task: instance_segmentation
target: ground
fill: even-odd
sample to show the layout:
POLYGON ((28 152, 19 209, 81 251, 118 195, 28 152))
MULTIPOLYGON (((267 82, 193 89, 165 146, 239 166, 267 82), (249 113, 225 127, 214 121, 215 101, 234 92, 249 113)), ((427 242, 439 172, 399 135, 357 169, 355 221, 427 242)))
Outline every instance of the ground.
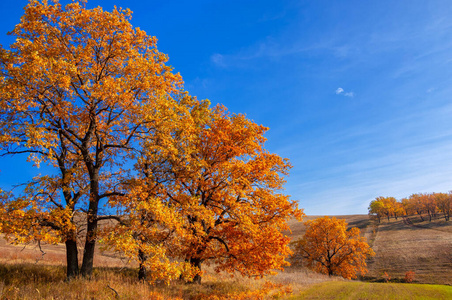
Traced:
MULTIPOLYGON (((80 285, 94 298, 99 298, 114 296, 114 290, 120 294, 122 299, 159 299, 157 295, 163 295, 163 299, 202 299, 211 294, 219 299, 228 299, 235 295, 242 295, 242 299, 260 299, 261 291, 269 298, 279 295, 284 298, 290 289, 297 299, 310 298, 313 290, 323 289, 328 295, 327 299, 335 299, 335 293, 330 293, 334 287, 340 289, 346 288, 350 293, 342 295, 346 298, 362 298, 364 294, 377 290, 383 295, 389 287, 398 291, 406 291, 406 295, 420 295, 422 299, 424 291, 422 287, 431 288, 427 285, 412 288, 405 285, 399 286, 369 285, 373 282, 382 282, 386 279, 392 282, 403 282, 406 272, 414 271, 414 283, 440 284, 449 289, 444 291, 445 295, 452 292, 446 285, 452 285, 452 221, 447 222, 439 216, 431 221, 423 221, 417 216, 377 221, 369 219, 367 215, 335 216, 345 219, 350 227, 358 227, 376 253, 375 257, 368 262, 369 273, 359 279, 369 282, 364 285, 349 285, 350 281, 336 277, 331 278, 308 270, 298 265, 291 266, 276 275, 257 280, 238 277, 232 278, 226 274, 216 274, 211 267, 206 267, 202 287, 187 286, 179 284, 174 286, 153 288, 139 285, 136 280, 137 265, 115 253, 101 251, 99 246, 95 258, 95 279, 89 283, 79 282, 69 284, 64 282, 65 245, 42 245, 32 244, 27 246, 10 244, 0 237, 0 298, 17 299, 34 299, 38 290, 42 299, 51 299, 68 291, 78 291, 80 285), (34 273, 32 282, 28 279, 34 273)), ((291 232, 286 233, 294 240, 300 238, 305 230, 305 225, 292 219, 290 222, 291 232)), ((67 297, 75 299, 85 299, 87 294, 73 294, 67 297)), ((307 216, 304 220, 313 219, 319 216, 307 216)))

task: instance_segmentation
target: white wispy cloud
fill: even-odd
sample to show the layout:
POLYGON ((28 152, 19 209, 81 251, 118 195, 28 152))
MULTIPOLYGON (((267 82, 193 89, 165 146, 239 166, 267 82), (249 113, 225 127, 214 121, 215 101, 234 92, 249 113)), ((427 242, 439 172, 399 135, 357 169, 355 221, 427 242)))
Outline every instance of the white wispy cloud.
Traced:
POLYGON ((340 88, 336 89, 335 93, 338 94, 340 94, 344 92, 343 88, 339 87, 340 88))
POLYGON ((225 60, 224 55, 218 53, 214 53, 210 58, 213 63, 218 66, 222 67, 226 67, 226 63, 225 60))
POLYGON ((452 172, 447 166, 452 162, 452 157, 439 155, 437 153, 451 151, 452 145, 446 143, 442 145, 437 145, 439 149, 431 149, 427 146, 415 148, 416 153, 410 153, 410 149, 405 149, 403 153, 373 158, 354 164, 342 166, 343 172, 326 171, 325 177, 316 181, 306 182, 294 188, 295 194, 300 195, 300 206, 305 208, 307 214, 343 214, 351 211, 365 213, 371 200, 379 196, 393 196, 399 199, 406 197, 413 193, 426 192, 448 192, 451 188, 450 184, 452 177, 452 172), (320 186, 325 187, 320 190, 320 186))
POLYGON ((355 96, 354 92, 347 92, 342 88, 340 87, 336 89, 335 93, 338 95, 342 95, 346 97, 353 97, 355 96))

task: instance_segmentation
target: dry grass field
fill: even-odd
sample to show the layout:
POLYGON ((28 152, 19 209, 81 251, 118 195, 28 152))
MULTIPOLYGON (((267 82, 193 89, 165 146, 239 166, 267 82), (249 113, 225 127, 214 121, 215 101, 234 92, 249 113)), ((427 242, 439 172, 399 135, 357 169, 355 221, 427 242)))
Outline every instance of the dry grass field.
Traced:
POLYGON ((92 280, 88 281, 81 279, 66 282, 64 265, 65 259, 64 245, 41 245, 41 249, 36 245, 21 246, 8 244, 4 239, 0 239, 0 299, 163 299, 248 299, 281 298, 292 293, 297 294, 313 285, 329 281, 344 281, 340 278, 333 278, 301 268, 292 268, 284 272, 280 272, 276 275, 260 279, 252 279, 239 276, 232 277, 227 274, 217 274, 212 267, 204 267, 203 283, 201 286, 184 284, 176 282, 168 286, 162 285, 152 286, 148 284, 137 282, 137 264, 126 260, 113 253, 97 251, 95 258, 95 272, 92 280))
MULTIPOLYGON (((403 281, 407 271, 415 271, 415 282, 423 283, 452 285, 452 221, 447 222, 439 216, 430 222, 426 219, 423 223, 418 216, 411 216, 406 218, 390 219, 382 219, 380 223, 369 219, 367 215, 334 216, 346 220, 350 227, 358 227, 366 238, 377 255, 367 263, 369 272, 364 279, 372 281, 381 281, 386 271, 392 281, 403 281)), ((290 224, 292 231, 291 238, 296 239, 304 235, 305 225, 292 220, 290 224)), ((305 220, 313 219, 319 216, 307 216, 305 220)))
MULTIPOLYGON (((286 268, 284 272, 258 280, 243 278, 239 276, 233 278, 225 274, 216 274, 211 267, 206 267, 202 286, 187 285, 176 283, 170 286, 151 286, 147 284, 138 283, 136 279, 137 265, 113 253, 97 251, 95 258, 96 271, 93 280, 86 282, 81 279, 69 283, 65 282, 64 262, 65 260, 64 245, 41 245, 41 249, 36 245, 22 246, 10 244, 0 237, 0 299, 210 299, 251 299, 284 298, 291 293, 302 296, 295 299, 311 298, 313 289, 321 288, 328 290, 328 286, 345 286, 353 291, 353 285, 348 285, 349 281, 317 274, 296 265, 286 268)), ((335 216, 346 219, 350 226, 359 227, 377 254, 368 264, 369 272, 362 280, 374 282, 381 282, 386 271, 391 282, 402 282, 407 271, 415 271, 414 282, 452 285, 452 222, 446 222, 441 218, 423 222, 417 217, 387 221, 383 219, 380 224, 370 220, 367 215, 335 216)), ((306 227, 301 223, 291 220, 290 225, 292 229, 290 235, 294 241, 303 235, 306 227)), ((360 285, 359 289, 367 293, 368 289, 380 289, 373 285, 360 285)), ((315 216, 307 216, 304 220, 317 218, 315 216)), ((407 295, 418 292, 410 290, 407 295)), ((363 297, 361 293, 356 294, 358 298, 363 297)), ((333 294, 326 298, 335 299, 333 294)), ((397 287, 397 291, 407 288, 397 287)))
POLYGON ((376 255, 369 264, 369 276, 376 278, 380 277, 385 272, 393 278, 404 278, 406 271, 415 271, 415 281, 422 283, 441 284, 452 285, 452 222, 447 222, 440 218, 429 221, 420 222, 419 217, 410 217, 405 219, 400 218, 397 220, 383 221, 377 226, 372 226, 374 232, 370 241, 376 254, 376 255))

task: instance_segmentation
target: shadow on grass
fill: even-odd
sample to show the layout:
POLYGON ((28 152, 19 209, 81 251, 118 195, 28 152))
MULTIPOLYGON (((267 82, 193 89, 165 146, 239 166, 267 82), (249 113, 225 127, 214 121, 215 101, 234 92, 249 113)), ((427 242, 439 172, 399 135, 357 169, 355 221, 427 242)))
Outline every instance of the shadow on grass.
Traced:
POLYGON ((375 222, 375 223, 379 228, 380 231, 396 231, 405 229, 410 229, 414 231, 423 230, 427 229, 448 232, 452 232, 452 221, 446 221, 439 216, 437 216, 430 221, 425 215, 423 220, 418 216, 409 216, 407 217, 400 217, 396 220, 392 218, 388 223, 387 219, 382 219, 381 223, 375 222))
MULTIPOLYGON (((409 284, 402 278, 397 278, 385 279, 381 277, 365 276, 360 276, 359 279, 359 281, 365 282, 376 283, 405 283, 409 284)), ((413 281, 412 283, 418 283, 417 281, 413 281)))
POLYGON ((369 219, 362 219, 364 220, 353 221, 349 223, 348 222, 348 227, 356 227, 362 230, 366 228, 371 224, 371 220, 369 219))
POLYGON ((6 285, 20 285, 25 283, 34 282, 40 282, 51 283, 60 282, 65 279, 65 268, 61 266, 46 266, 23 263, 19 264, 0 264, 0 280, 6 285))
MULTIPOLYGON (((6 285, 20 285, 32 282, 44 284, 60 283, 66 281, 66 267, 62 266, 43 265, 27 263, 22 263, 18 264, 0 264, 0 282, 2 282, 6 285)), ((94 269, 93 274, 93 279, 114 273, 127 281, 138 281, 138 273, 135 269, 108 267, 99 267, 94 269)))

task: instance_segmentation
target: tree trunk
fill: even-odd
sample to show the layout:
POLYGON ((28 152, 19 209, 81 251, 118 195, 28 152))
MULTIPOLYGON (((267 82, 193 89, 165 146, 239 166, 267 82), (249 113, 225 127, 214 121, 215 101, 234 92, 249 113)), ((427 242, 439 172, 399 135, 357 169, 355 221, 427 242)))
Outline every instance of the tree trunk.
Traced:
POLYGON ((69 239, 65 242, 66 246, 67 270, 67 280, 69 280, 79 275, 78 255, 77 244, 75 239, 69 239))
POLYGON ((139 261, 139 269, 138 278, 141 282, 142 279, 143 281, 146 280, 146 268, 144 264, 147 258, 144 252, 140 249, 138 253, 139 261))
POLYGON ((84 277, 91 277, 93 270, 93 264, 94 254, 96 239, 96 234, 98 222, 97 219, 97 201, 90 202, 90 209, 87 218, 87 227, 86 238, 83 256, 83 260, 81 270, 81 275, 84 277))
POLYGON ((418 213, 419 217, 420 215, 421 221, 424 221, 424 219, 421 213, 418 213))
MULTIPOLYGON (((201 259, 197 258, 190 258, 190 262, 191 266, 195 267, 199 269, 200 272, 201 270, 201 259)), ((201 275, 199 274, 197 274, 193 279, 192 283, 199 284, 201 284, 201 275)))
POLYGON ((83 260, 81 270, 81 276, 90 278, 93 271, 93 267, 94 253, 96 240, 98 221, 97 217, 98 213, 99 195, 99 168, 95 167, 91 164, 87 162, 87 169, 89 170, 90 178, 90 190, 89 209, 87 215, 87 228, 85 244, 83 256, 83 260))

